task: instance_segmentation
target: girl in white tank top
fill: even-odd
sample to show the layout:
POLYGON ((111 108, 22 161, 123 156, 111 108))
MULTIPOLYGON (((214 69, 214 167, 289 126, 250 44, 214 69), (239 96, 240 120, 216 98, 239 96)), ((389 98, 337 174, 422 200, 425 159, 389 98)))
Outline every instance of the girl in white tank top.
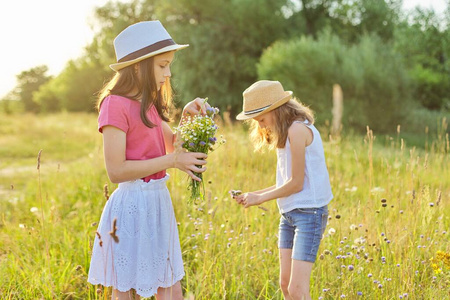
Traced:
POLYGON ((319 133, 313 124, 314 120, 313 114, 308 108, 292 98, 292 92, 284 90, 281 84, 277 81, 262 80, 255 83, 243 92, 243 111, 237 116, 237 120, 251 120, 251 131, 250 135, 256 150, 260 150, 264 146, 277 150, 277 168, 276 185, 239 195, 232 195, 235 200, 246 208, 276 199, 281 216, 279 229, 280 273, 280 281, 281 289, 286 299, 311 299, 309 289, 311 271, 316 258, 321 239, 326 226, 328 214, 327 206, 333 197, 326 165, 322 141, 319 133))

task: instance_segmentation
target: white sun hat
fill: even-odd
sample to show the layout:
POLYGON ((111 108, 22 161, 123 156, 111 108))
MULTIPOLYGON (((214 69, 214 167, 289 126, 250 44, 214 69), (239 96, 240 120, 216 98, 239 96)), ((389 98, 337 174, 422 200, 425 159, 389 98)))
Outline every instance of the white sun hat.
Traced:
POLYGON ((180 45, 175 42, 163 26, 160 21, 156 20, 157 21, 147 21, 141 22, 131 25, 122 31, 114 40, 114 47, 116 55, 117 63, 111 64, 110 68, 116 71, 150 57, 166 52, 179 50, 187 47, 190 45, 180 45))

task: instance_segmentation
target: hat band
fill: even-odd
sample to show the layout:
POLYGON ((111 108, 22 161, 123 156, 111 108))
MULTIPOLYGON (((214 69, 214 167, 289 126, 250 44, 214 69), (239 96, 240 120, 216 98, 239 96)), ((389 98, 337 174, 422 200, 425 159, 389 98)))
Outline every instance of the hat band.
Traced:
POLYGON ((245 111, 244 114, 247 115, 248 115, 260 112, 266 109, 270 106, 272 105, 267 105, 267 106, 253 110, 249 111, 245 111))
POLYGON ((143 56, 150 53, 161 49, 168 46, 175 45, 176 43, 171 39, 167 39, 155 43, 153 44, 138 50, 127 55, 118 60, 118 63, 120 63, 133 60, 143 56))

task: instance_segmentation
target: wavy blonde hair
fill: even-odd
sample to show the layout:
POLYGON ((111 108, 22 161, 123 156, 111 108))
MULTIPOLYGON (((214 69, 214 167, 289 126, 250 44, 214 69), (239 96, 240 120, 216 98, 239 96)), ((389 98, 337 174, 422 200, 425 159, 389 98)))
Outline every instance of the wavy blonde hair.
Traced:
POLYGON ((294 121, 307 121, 308 126, 309 125, 314 123, 314 116, 313 111, 303 104, 296 98, 292 98, 286 103, 272 111, 274 114, 274 125, 272 130, 264 128, 260 128, 258 122, 252 118, 250 121, 250 139, 256 151, 262 151, 265 145, 271 150, 277 148, 284 148, 285 146, 288 134, 288 130, 294 121))
POLYGON ((152 128, 156 126, 147 117, 147 111, 154 105, 161 119, 167 122, 171 121, 168 113, 173 106, 172 101, 172 89, 170 83, 170 79, 166 78, 164 85, 158 90, 156 83, 154 72, 154 56, 139 62, 119 70, 111 80, 105 84, 99 93, 97 101, 97 109, 99 110, 104 99, 110 95, 117 95, 125 97, 135 101, 141 100, 140 116, 142 121, 147 127, 152 128), (135 64, 139 64, 139 77, 135 70, 135 64), (136 90, 136 94, 130 94, 136 90))

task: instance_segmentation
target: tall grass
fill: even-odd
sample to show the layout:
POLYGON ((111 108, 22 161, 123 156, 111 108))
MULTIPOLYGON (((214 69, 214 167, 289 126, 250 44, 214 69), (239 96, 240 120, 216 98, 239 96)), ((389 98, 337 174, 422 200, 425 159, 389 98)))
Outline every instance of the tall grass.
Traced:
MULTIPOLYGON (((430 134, 425 148, 410 148, 403 140, 400 128, 390 136, 379 136, 368 128, 367 136, 344 136, 334 139, 327 138, 327 128, 321 128, 334 197, 329 206, 330 214, 326 231, 312 275, 312 298, 335 299, 342 297, 349 299, 448 299, 450 278, 449 209, 450 187, 449 140, 446 120, 441 120, 440 131, 430 134)), ((86 283, 94 234, 106 199, 104 191, 105 182, 110 193, 117 187, 108 181, 103 163, 101 135, 96 132, 96 116, 84 114, 62 114, 49 116, 0 116, 0 154, 0 294, 3 299, 110 299, 110 290, 86 283), (41 148, 39 170, 37 158, 41 148)), ((209 155, 205 180, 207 193, 205 203, 195 206, 186 204, 189 196, 187 175, 176 170, 169 170, 171 177, 168 183, 176 212, 186 274, 182 282, 184 296, 189 299, 283 299, 278 284, 277 230, 279 217, 275 201, 264 204, 262 209, 255 207, 244 209, 228 197, 229 189, 255 190, 275 183, 275 153, 254 153, 243 127, 236 125, 219 129, 228 142, 209 155)))

